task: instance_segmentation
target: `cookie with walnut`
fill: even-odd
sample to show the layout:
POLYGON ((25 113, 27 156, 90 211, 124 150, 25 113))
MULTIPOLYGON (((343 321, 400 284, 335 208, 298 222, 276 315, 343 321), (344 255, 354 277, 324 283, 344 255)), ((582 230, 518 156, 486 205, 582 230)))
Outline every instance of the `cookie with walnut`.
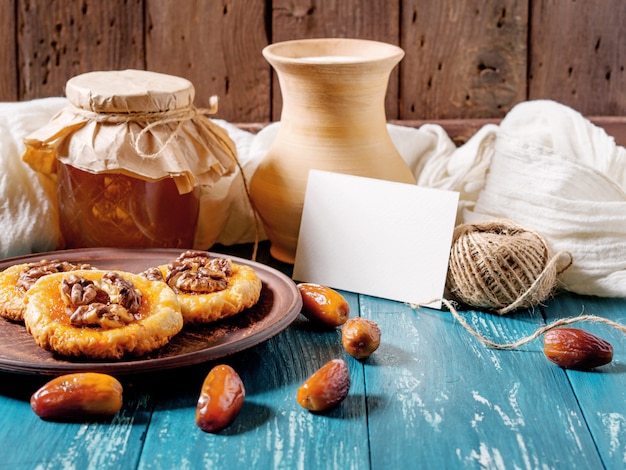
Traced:
POLYGON ((79 269, 91 269, 91 266, 87 264, 75 264, 64 261, 43 259, 37 262, 17 264, 9 267, 0 273, 0 316, 13 321, 23 321, 23 316, 25 308, 24 299, 25 294, 39 278, 51 274, 61 272, 67 272, 79 269))
POLYGON ((70 272, 51 274, 43 277, 28 290, 25 296, 24 322, 28 332, 32 335, 39 346, 63 356, 84 357, 95 359, 120 359, 126 356, 142 356, 163 346, 182 329, 183 323, 179 302, 175 293, 163 282, 151 281, 139 275, 119 271, 79 270, 70 272))
POLYGON ((166 265, 162 265, 145 271, 143 275, 152 279, 163 280, 177 295, 181 305, 181 310, 185 324, 205 324, 235 315, 255 305, 259 300, 262 288, 262 282, 252 267, 234 262, 227 258, 213 257, 206 252, 200 251, 188 251, 181 254, 177 259, 166 265))

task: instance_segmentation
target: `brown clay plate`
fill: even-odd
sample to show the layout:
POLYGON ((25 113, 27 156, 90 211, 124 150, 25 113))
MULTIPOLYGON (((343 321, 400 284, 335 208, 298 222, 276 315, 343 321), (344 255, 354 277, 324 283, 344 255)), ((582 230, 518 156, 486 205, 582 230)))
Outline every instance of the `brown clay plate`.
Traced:
MULTIPOLYGON (((235 257, 210 253, 215 256, 229 257, 233 262, 251 266, 262 280, 263 286, 259 302, 251 308, 239 314, 207 326, 195 327, 186 327, 165 346, 147 356, 119 361, 101 361, 69 359, 57 356, 39 347, 21 324, 0 319, 0 370, 41 375, 60 375, 65 373, 91 371, 120 375, 170 369, 210 361, 236 353, 266 341, 288 327, 301 311, 301 298, 294 282, 286 275, 266 265, 235 257)), ((182 250, 170 249, 147 249, 137 250, 129 249, 88 248, 51 252, 6 259, 0 262, 0 272, 13 264, 28 263, 43 259, 56 259, 74 262, 84 262, 101 269, 116 269, 138 273, 149 267, 170 262, 178 256, 182 250)))

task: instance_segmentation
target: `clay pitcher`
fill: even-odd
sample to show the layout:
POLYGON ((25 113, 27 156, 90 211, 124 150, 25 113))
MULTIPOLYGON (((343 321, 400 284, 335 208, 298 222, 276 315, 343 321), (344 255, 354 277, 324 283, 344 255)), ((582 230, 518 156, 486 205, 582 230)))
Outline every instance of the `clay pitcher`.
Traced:
POLYGON ((251 195, 271 244, 270 252, 274 258, 287 263, 294 262, 309 169, 314 169, 415 184, 415 177, 394 146, 387 130, 384 104, 390 73, 404 55, 404 50, 390 44, 365 40, 336 38, 299 40, 276 43, 264 48, 263 55, 277 73, 283 100, 280 127, 276 137, 252 178, 250 185, 251 195))

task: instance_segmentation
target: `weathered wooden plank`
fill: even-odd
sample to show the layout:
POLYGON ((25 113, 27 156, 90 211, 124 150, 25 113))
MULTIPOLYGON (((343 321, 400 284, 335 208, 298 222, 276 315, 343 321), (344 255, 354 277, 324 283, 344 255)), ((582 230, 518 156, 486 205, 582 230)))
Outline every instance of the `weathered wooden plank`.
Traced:
POLYGON ((234 2, 133 0, 125 2, 55 0, 51 2, 8 0, 0 4, 0 100, 28 99, 61 95, 67 78, 90 69, 145 68, 145 61, 169 73, 190 76, 199 89, 199 103, 203 105, 211 93, 222 97, 220 116, 230 121, 253 122, 280 118, 280 93, 274 80, 274 113, 270 115, 270 69, 260 56, 260 48, 269 41, 266 25, 271 25, 273 41, 316 36, 342 36, 363 37, 401 44, 408 54, 391 77, 387 99, 388 119, 498 118, 522 99, 548 98, 563 102, 588 115, 624 115, 626 108, 624 62, 626 4, 620 0, 605 0, 549 2, 541 0, 481 2, 424 2, 420 0, 361 2, 334 2, 245 0, 234 2), (157 27, 146 30, 152 46, 145 56, 143 9, 145 4, 157 27), (396 79, 401 71, 401 90, 396 79))
MULTIPOLYGON (((436 124, 442 126, 457 146, 464 144, 472 136, 485 125, 490 124, 499 124, 502 120, 498 118, 487 118, 481 119, 477 118, 475 119, 442 119, 420 120, 390 120, 390 124, 400 125, 409 127, 418 128, 426 124, 436 124)), ((618 145, 626 146, 626 117, 614 116, 589 116, 588 119, 596 125, 603 128, 608 134, 613 137, 618 145)), ((269 123, 238 123, 238 127, 252 133, 257 133, 269 123)))
POLYGON ((148 69, 186 77, 193 82, 196 89, 196 106, 207 107, 212 94, 220 98, 218 117, 230 121, 268 120, 270 115, 270 69, 261 54, 261 49, 268 42, 265 21, 265 0, 232 1, 192 0, 182 2, 174 0, 146 0, 147 17, 146 64, 148 69))
MULTIPOLYGON (((626 343, 624 333, 604 324, 588 322, 582 322, 570 326, 588 331, 610 342, 614 348, 614 358, 612 363, 598 368, 593 371, 578 371, 568 370, 567 375, 577 396, 578 401, 602 458, 605 468, 623 468, 626 461, 626 376, 624 372, 626 368, 626 343)), ((547 304, 547 321, 550 322, 561 318, 574 317, 580 314, 596 315, 619 323, 626 326, 626 299, 620 298, 614 299, 568 295, 556 297, 547 304)))
POLYGON ((84 469, 121 468, 136 468, 141 453, 142 439, 148 425, 152 404, 148 395, 125 390, 124 395, 124 407, 115 417, 107 421, 95 422, 66 423, 46 421, 39 419, 30 408, 29 401, 30 395, 45 382, 42 378, 35 378, 13 374, 0 373, 0 444, 2 451, 0 467, 4 469, 49 468, 79 468, 84 469))
POLYGON ((490 124, 497 124, 502 120, 495 118, 475 118, 473 119, 448 119, 416 120, 405 120, 391 121, 392 124, 401 125, 409 127, 418 128, 426 124, 436 124, 442 127, 454 142, 457 146, 461 146, 479 130, 484 126, 490 124))
MULTIPOLYGON (((213 364, 207 364, 191 377, 186 373, 180 379, 180 386, 160 398, 152 417, 139 469, 206 468, 248 469, 252 468, 347 469, 363 469, 369 467, 363 365, 343 352, 339 330, 324 331, 313 329, 305 318, 301 317, 277 337, 259 346, 225 360, 238 371, 246 388, 246 398, 241 412, 231 426, 216 434, 205 433, 195 426, 194 414, 202 380, 213 364), (329 360, 344 357, 351 372, 352 384, 349 396, 339 407, 325 414, 313 414, 300 407, 296 400, 296 390, 307 377, 329 360)), ((357 295, 345 293, 352 308, 358 311, 357 295)))
POLYGON ((607 133, 609 135, 613 137, 618 145, 626 146, 626 116, 590 116, 589 119, 595 124, 603 128, 607 133))
POLYGON ((477 0, 462 2, 451 0, 432 2, 413 0, 403 0, 402 5, 402 44, 408 53, 401 67, 401 98, 400 119, 432 119, 501 117, 515 104, 526 99, 526 68, 528 1, 502 0, 487 2, 477 0))
POLYGON ((16 58, 16 19, 15 10, 16 0, 7 0, 0 3, 0 101, 16 101, 18 98, 18 92, 16 58))
POLYGON ((67 78, 87 70, 154 67, 178 75, 190 75, 199 90, 199 103, 202 107, 212 93, 221 96, 221 117, 230 121, 253 122, 279 119, 281 99, 277 84, 259 51, 270 41, 319 36, 348 36, 374 39, 400 44, 408 54, 391 76, 386 104, 388 119, 500 118, 514 104, 525 99, 548 98, 563 102, 587 115, 625 115, 626 109, 624 61, 626 4, 620 0, 604 0, 548 2, 543 0, 471 2, 405 0, 366 2, 330 2, 257 0, 214 2, 206 0, 174 1, 135 0, 116 2, 58 0, 48 1, 7 0, 0 5, 0 100, 29 99, 61 95, 67 78), (144 4, 148 16, 152 15, 153 28, 144 28, 144 4), (144 46, 144 31, 151 44, 147 52, 144 46))
MULTIPOLYGON (((454 321, 449 313, 426 309, 413 310, 408 306, 360 296, 361 314, 380 323, 383 337, 382 345, 365 364, 366 387, 368 391, 368 417, 373 468, 569 468, 574 469, 601 468, 601 462, 574 394, 564 373, 544 357, 539 343, 532 343, 516 350, 499 351, 485 347, 454 321)), ((474 328, 494 341, 509 342, 525 336, 544 324, 540 313, 519 312, 505 317, 475 312, 461 312, 474 328)))
POLYGON ((132 68, 143 68, 143 0, 130 0, 123 2, 114 2, 59 0, 47 2, 33 2, 25 0, 18 0, 18 37, 19 99, 24 100, 49 96, 63 96, 66 81, 73 76, 87 71, 132 68))
MULTIPOLYGON (((483 119, 443 119, 421 120, 404 120, 390 121, 394 124, 418 128, 425 124, 437 124, 442 126, 457 145, 462 145, 473 135, 484 126, 488 124, 498 124, 502 119, 492 118, 487 118, 483 119)), ((588 116, 587 118, 596 125, 604 129, 608 135, 612 136, 617 144, 622 146, 626 146, 626 116, 588 116)), ((247 128, 254 130, 251 126, 247 128)))
POLYGON ((573 0, 556 2, 552 1, 537 0, 532 3, 530 38, 529 99, 550 98, 568 105, 587 115, 624 115, 626 111, 626 70, 626 30, 624 26, 626 19, 626 3, 621 0, 599 0, 580 2, 573 0))
MULTIPOLYGON (((375 40, 399 45, 399 32, 400 16, 399 3, 394 1, 363 2, 356 0, 317 2, 310 0, 276 0, 272 2, 272 43, 295 39, 305 39, 323 37, 344 37, 375 40)), ((399 67, 396 67, 390 77, 385 103, 387 118, 392 119, 398 117, 399 67)), ((272 92, 272 120, 279 120, 282 107, 282 98, 276 76, 273 73, 272 92)))

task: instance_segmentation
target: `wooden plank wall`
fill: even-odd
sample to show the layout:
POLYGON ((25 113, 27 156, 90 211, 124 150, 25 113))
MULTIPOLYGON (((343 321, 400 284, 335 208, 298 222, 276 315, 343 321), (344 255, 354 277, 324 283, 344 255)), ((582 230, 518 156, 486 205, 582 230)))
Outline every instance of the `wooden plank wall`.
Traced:
POLYGON ((368 38, 399 44, 407 54, 390 79, 387 101, 388 119, 416 120, 500 118, 520 100, 548 98, 558 100, 587 115, 626 116, 626 2, 619 0, 169 0, 1 0, 0 11, 0 101, 12 101, 62 95, 65 80, 84 71, 130 68, 142 68, 189 77, 197 88, 196 105, 205 106, 213 93, 221 97, 218 117, 234 122, 266 122, 280 117, 280 95, 270 67, 261 56, 261 48, 269 43, 290 39, 329 36, 368 38))

